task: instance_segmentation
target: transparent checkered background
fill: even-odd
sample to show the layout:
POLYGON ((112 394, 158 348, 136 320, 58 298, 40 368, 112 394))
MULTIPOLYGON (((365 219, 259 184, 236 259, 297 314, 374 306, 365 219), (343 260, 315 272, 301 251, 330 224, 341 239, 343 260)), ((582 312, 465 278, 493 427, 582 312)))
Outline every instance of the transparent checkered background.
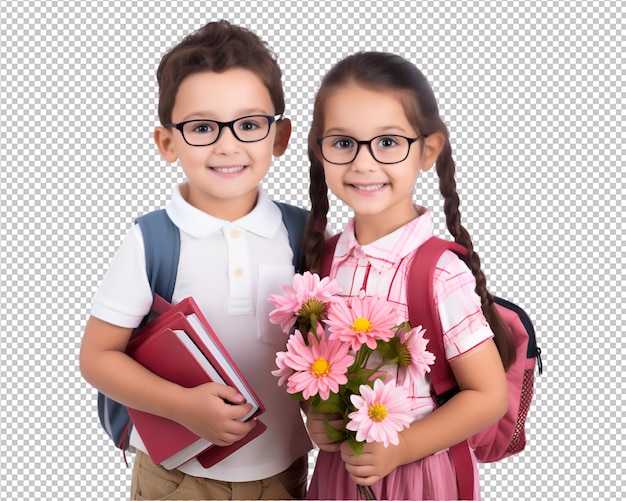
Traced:
MULTIPOLYGON (((9 2, 0 0, 0 77, 1 301, 0 371, 1 389, 0 497, 4 499, 127 499, 130 473, 97 424, 95 392, 80 377, 77 361, 81 332, 89 312, 91 298, 113 254, 134 217, 165 204, 172 184, 182 179, 178 168, 162 162, 150 137, 157 120, 155 70, 162 54, 189 32, 210 20, 224 18, 251 28, 270 43, 279 56, 287 93, 287 113, 295 125, 291 146, 267 179, 266 186, 273 197, 308 207, 305 140, 314 93, 323 73, 340 57, 362 49, 394 51, 414 61, 430 79, 451 132, 464 220, 483 258, 492 290, 524 306, 534 318, 545 363, 528 423, 529 446, 520 456, 481 468, 484 499, 618 499, 622 497, 623 423, 623 286, 624 54, 625 11, 621 1, 483 1, 477 2, 341 1, 107 2, 9 2)), ((434 172, 421 178, 415 199, 441 213, 434 172)), ((332 223, 337 231, 345 224, 348 212, 334 203, 332 223)), ((442 218, 436 218, 437 232, 443 233, 442 218)))

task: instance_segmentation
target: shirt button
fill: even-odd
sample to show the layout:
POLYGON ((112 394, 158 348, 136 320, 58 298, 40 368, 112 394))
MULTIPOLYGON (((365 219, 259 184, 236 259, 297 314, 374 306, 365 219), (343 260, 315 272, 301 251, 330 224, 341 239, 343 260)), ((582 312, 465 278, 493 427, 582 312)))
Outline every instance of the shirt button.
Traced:
POLYGON ((240 278, 243 276, 244 272, 241 268, 236 268, 233 273, 235 277, 236 278, 240 278))
POLYGON ((365 299, 366 295, 366 291, 363 289, 362 288, 359 292, 358 296, 361 300, 365 299))
POLYGON ((366 257, 362 257, 358 259, 358 265, 361 266, 366 266, 368 263, 369 262, 367 258, 366 257))
POLYGON ((239 238, 241 234, 240 230, 236 229, 232 229, 230 232, 230 234, 231 238, 235 239, 239 238))

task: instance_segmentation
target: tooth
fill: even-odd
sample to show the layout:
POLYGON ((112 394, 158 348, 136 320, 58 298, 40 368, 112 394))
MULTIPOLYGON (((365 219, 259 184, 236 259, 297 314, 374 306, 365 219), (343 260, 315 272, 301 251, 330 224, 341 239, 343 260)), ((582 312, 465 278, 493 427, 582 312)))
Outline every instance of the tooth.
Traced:
POLYGON ((221 168, 215 167, 214 170, 221 173, 230 173, 239 171, 243 169, 243 166, 239 166, 235 167, 229 167, 221 168))

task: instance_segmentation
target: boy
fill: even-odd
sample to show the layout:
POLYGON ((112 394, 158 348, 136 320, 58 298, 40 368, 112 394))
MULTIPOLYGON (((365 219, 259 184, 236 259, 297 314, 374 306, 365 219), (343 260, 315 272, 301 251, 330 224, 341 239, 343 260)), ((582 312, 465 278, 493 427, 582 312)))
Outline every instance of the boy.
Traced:
MULTIPOLYGON (((266 45, 250 31, 221 20, 192 33, 163 57, 158 70, 160 127, 156 127, 153 139, 166 162, 179 162, 188 181, 174 188, 166 212, 181 234, 180 259, 172 303, 192 295, 267 409, 262 419, 269 429, 230 456, 207 470, 195 459, 170 472, 152 462, 134 429, 129 444, 137 449, 130 492, 133 499, 280 499, 303 498, 307 474, 307 455, 311 445, 303 425, 298 402, 288 397, 271 375, 276 351, 286 342, 278 327, 268 322, 269 296, 290 280, 293 273, 292 253, 280 211, 259 185, 269 169, 272 157, 284 154, 291 134, 291 122, 283 117, 284 97, 279 66, 266 45)), ((186 389, 152 374, 124 353, 132 331, 152 307, 152 295, 147 278, 142 235, 136 224, 124 240, 94 298, 92 313, 85 330, 80 353, 81 374, 96 388, 122 404, 175 420, 216 445, 228 445, 244 437, 257 423, 237 421, 251 409, 234 388, 213 383, 186 389)))

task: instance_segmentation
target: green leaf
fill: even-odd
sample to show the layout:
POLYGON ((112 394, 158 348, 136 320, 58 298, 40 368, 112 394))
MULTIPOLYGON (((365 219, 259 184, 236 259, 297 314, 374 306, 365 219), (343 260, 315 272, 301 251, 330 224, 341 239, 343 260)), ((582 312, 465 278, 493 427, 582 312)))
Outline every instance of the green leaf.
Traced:
POLYGON ((360 386, 364 384, 369 386, 373 386, 368 380, 370 375, 369 371, 360 370, 354 377, 349 378, 345 386, 353 394, 360 394, 360 386))
POLYGON ((338 413, 343 414, 344 408, 340 395, 336 393, 331 392, 327 400, 320 400, 315 404, 315 408, 323 413, 338 413))
POLYGON ((364 446, 364 442, 358 442, 355 437, 354 435, 350 434, 347 439, 349 445, 354 454, 354 455, 358 457, 363 451, 364 446))
POLYGON ((305 401, 307 400, 303 397, 303 393, 302 392, 299 392, 290 394, 289 395, 296 400, 301 401, 305 401))
POLYGON ((393 329, 396 333, 396 334, 401 331, 404 332, 408 333, 412 328, 409 322, 408 321, 404 321, 393 329))
POLYGON ((397 355, 396 347, 399 341, 399 340, 396 336, 387 342, 378 340, 376 349, 384 358, 389 359, 394 359, 397 355))
POLYGON ((326 432, 331 440, 337 442, 343 441, 346 439, 347 433, 345 429, 340 430, 335 428, 331 426, 325 415, 324 418, 324 425, 326 432))

